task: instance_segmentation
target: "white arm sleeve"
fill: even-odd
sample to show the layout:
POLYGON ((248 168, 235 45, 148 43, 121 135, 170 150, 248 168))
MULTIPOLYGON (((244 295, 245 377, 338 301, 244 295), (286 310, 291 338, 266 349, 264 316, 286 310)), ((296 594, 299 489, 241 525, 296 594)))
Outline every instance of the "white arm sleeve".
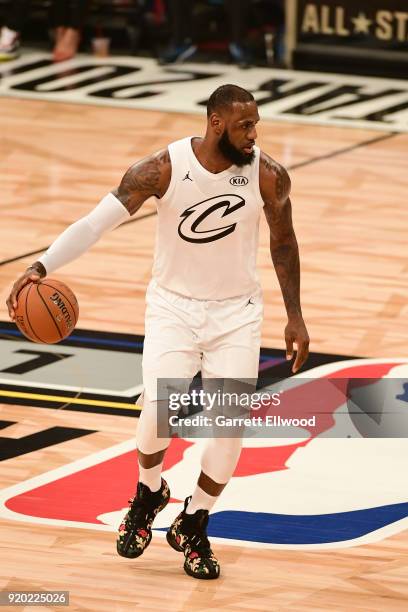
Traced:
POLYGON ((130 217, 129 213, 122 203, 110 192, 100 202, 89 214, 71 225, 55 240, 44 254, 37 260, 42 263, 48 275, 62 266, 74 260, 90 248, 93 244, 97 242, 104 232, 113 229, 130 217))

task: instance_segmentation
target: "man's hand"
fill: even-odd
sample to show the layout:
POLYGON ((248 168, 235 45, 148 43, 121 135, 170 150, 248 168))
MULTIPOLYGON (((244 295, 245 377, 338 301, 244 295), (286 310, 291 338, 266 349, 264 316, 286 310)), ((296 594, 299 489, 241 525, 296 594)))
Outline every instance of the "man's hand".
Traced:
POLYGON ((45 270, 43 266, 34 264, 26 270, 22 276, 17 279, 13 286, 10 294, 6 301, 10 318, 14 321, 15 317, 15 310, 17 306, 17 298, 18 294, 25 285, 30 282, 37 282, 45 276, 45 270))
POLYGON ((299 317, 294 319, 289 319, 288 323, 285 329, 286 357, 289 360, 293 358, 293 351, 294 353, 293 344, 295 343, 297 347, 296 358, 292 368, 292 372, 295 373, 301 368, 307 359, 309 354, 309 337, 303 318, 299 317))

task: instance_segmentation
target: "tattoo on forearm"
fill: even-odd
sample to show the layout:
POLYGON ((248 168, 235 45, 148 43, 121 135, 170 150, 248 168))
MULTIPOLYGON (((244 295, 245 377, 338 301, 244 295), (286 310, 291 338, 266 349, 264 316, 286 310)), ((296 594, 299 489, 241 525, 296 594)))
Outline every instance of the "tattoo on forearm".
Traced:
POLYGON ((292 223, 291 206, 290 198, 286 200, 285 204, 281 205, 271 202, 265 202, 265 213, 270 229, 270 248, 271 256, 279 282, 288 315, 294 314, 301 315, 300 296, 300 268, 298 247, 292 223))
POLYGON ((288 315, 291 314, 297 314, 301 315, 300 296, 300 266, 298 246, 295 235, 293 233, 289 241, 281 244, 274 244, 271 238, 270 252, 279 282, 288 315))

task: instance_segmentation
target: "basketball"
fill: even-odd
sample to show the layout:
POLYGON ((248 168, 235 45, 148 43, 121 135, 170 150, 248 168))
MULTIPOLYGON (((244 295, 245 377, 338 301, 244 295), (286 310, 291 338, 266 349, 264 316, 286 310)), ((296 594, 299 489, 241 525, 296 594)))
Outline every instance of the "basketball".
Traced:
POLYGON ((39 282, 31 282, 24 286, 18 295, 15 321, 20 331, 33 342, 51 344, 59 342, 69 336, 78 321, 79 309, 77 299, 68 286, 57 280, 47 278, 39 282))

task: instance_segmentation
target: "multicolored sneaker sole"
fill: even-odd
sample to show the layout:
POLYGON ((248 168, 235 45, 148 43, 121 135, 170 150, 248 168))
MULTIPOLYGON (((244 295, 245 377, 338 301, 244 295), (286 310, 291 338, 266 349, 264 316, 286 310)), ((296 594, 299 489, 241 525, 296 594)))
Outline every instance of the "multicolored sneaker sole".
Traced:
MULTIPOLYGON (((170 527, 166 535, 166 539, 171 547, 178 552, 183 552, 185 557, 184 566, 184 570, 188 575, 197 579, 202 579, 206 580, 217 579, 220 575, 220 566, 218 561, 208 544, 205 549, 195 545, 194 538, 183 532, 183 524, 186 514, 184 509, 177 517, 170 527)), ((199 509, 196 514, 206 512, 199 509)), ((208 512, 205 520, 208 522, 208 512)), ((185 509, 188 503, 186 499, 185 509)), ((187 515, 191 517, 196 515, 187 515)))

